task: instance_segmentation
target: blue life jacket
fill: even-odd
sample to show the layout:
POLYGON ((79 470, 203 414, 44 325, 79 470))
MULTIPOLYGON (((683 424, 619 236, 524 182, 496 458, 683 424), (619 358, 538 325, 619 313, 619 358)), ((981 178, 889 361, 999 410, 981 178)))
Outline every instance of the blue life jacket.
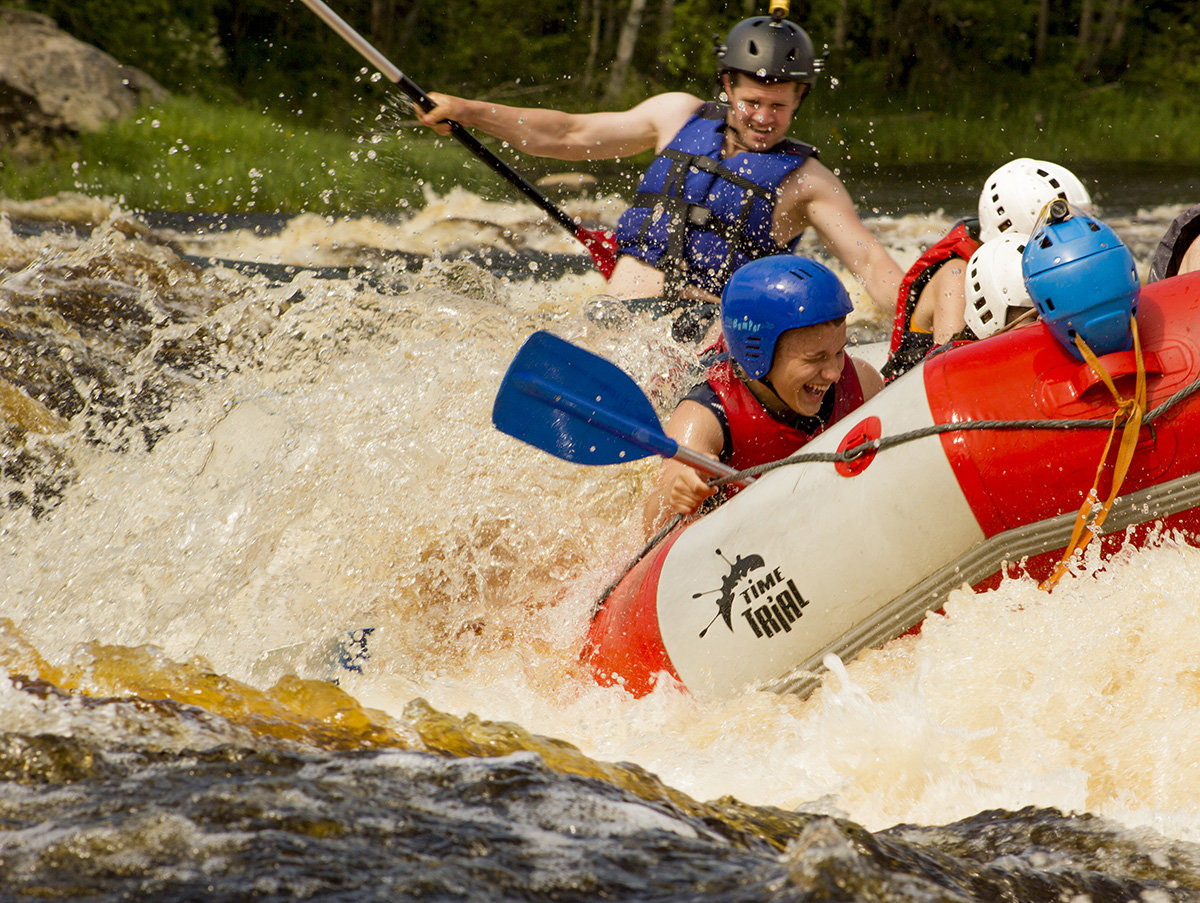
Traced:
POLYGON ((650 165, 640 181, 632 206, 622 214, 615 233, 622 253, 640 258, 665 273, 668 287, 692 284, 719 296, 730 273, 749 260, 789 251, 772 238, 771 229, 778 188, 786 176, 818 152, 809 145, 787 138, 766 152, 742 152, 721 160, 727 106, 710 102, 701 106, 650 165))

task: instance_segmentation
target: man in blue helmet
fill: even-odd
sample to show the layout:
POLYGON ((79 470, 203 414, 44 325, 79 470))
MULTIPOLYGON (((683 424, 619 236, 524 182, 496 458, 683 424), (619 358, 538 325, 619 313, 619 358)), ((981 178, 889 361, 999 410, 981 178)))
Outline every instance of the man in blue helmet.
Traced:
MULTIPOLYGON (((852 309, 850 298, 837 276, 819 262, 792 255, 778 255, 749 262, 730 277, 722 298, 721 323, 728 350, 709 367, 703 380, 681 401, 664 428, 667 435, 687 447, 740 470, 787 457, 820 432, 876 394, 883 386, 882 376, 869 364, 846 356, 846 317, 852 309)), ((656 486, 643 506, 643 523, 648 535, 658 529, 672 512, 692 514, 713 491, 698 472, 680 461, 666 460, 656 486)))
POLYGON ((443 135, 449 133, 448 121, 487 132, 530 154, 567 160, 603 159, 629 156, 653 149, 657 155, 643 176, 631 207, 622 216, 616 231, 620 253, 608 290, 624 301, 663 299, 655 305, 664 312, 682 308, 676 339, 699 340, 717 311, 720 295, 730 274, 746 261, 793 250, 805 228, 812 227, 827 249, 862 283, 879 308, 891 313, 903 272, 860 220, 845 185, 817 159, 815 148, 786 137, 794 115, 815 80, 817 67, 810 39, 798 25, 786 19, 762 16, 740 22, 717 51, 724 104, 708 103, 685 91, 659 94, 627 110, 587 114, 514 107, 431 93, 437 107, 417 118, 443 135))

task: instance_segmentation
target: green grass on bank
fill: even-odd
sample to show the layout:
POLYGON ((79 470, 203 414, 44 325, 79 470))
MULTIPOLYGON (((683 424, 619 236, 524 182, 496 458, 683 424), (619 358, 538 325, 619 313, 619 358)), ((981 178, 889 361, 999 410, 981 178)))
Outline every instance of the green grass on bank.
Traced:
MULTIPOLYGON (((35 162, 18 159, 10 149, 0 149, 0 197, 29 200, 69 191, 119 199, 127 209, 337 213, 406 210, 423 205, 425 186, 442 193, 457 185, 493 197, 516 197, 514 190, 450 139, 437 139, 422 129, 400 128, 404 116, 387 113, 353 133, 322 131, 289 123, 266 113, 179 96, 101 131, 62 141, 35 162)), ((987 167, 1021 154, 1069 163, 1133 161, 1200 162, 1200 109, 1183 99, 1138 97, 1116 88, 1066 97, 991 98, 954 113, 891 109, 872 111, 855 109, 844 90, 818 95, 802 108, 794 132, 822 148, 822 160, 834 166, 969 162, 987 167)), ((531 181, 545 171, 589 168, 513 156, 497 150, 531 181)), ((615 174, 640 169, 644 159, 618 166, 591 166, 591 171, 624 184, 615 174)))
POLYGON ((1019 155, 1072 163, 1154 162, 1179 164, 1200 162, 1200 144, 1195 137, 1200 126, 1200 108, 1191 97, 1143 96, 1115 85, 1067 94, 1048 94, 1035 89, 978 96, 962 109, 936 113, 926 110, 858 109, 843 95, 814 97, 816 109, 807 111, 809 131, 844 163, 857 165, 876 162, 882 164, 982 162, 987 168, 1019 155))
POLYGON ((116 198, 128 209, 338 213, 343 211, 400 210, 423 204, 425 181, 453 178, 456 184, 482 191, 489 181, 462 149, 366 126, 357 134, 318 130, 243 108, 213 105, 196 99, 178 96, 97 132, 62 140, 36 161, 18 160, 8 150, 0 150, 0 195, 12 199, 33 199, 67 191, 116 198))

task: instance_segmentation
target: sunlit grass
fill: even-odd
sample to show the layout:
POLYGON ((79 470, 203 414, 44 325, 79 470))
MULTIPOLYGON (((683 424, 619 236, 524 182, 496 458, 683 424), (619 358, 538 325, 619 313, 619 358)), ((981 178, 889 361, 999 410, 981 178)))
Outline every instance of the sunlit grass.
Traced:
MULTIPOLYGON (((129 209, 286 213, 308 211, 330 214, 376 211, 400 213, 423 205, 427 186, 442 195, 457 185, 495 199, 515 197, 514 189, 455 142, 411 126, 411 115, 401 108, 367 112, 355 132, 324 131, 290 122, 269 113, 177 96, 96 133, 59 141, 51 153, 34 163, 17 159, 11 149, 0 149, 0 196, 30 200, 69 190, 118 199, 129 209)), ((1101 90, 1066 97, 1014 91, 973 102, 952 113, 899 109, 863 110, 844 89, 818 93, 802 108, 795 132, 820 146, 827 164, 843 165, 969 162, 987 167, 1015 156, 1034 156, 1066 162, 1119 161, 1200 162, 1200 108, 1181 99, 1139 97, 1124 89, 1101 90)), ((490 144, 529 180, 556 168, 585 168, 518 155, 490 144)), ((644 167, 646 156, 625 164, 630 171, 644 167)))
POLYGON ((1171 97, 1146 97, 1117 86, 1064 96, 1034 91, 1006 91, 991 97, 976 98, 956 110, 936 113, 926 110, 865 110, 849 102, 840 110, 837 103, 850 99, 835 94, 808 109, 805 136, 812 136, 842 162, 891 164, 981 162, 987 165, 1020 156, 1075 162, 1153 161, 1179 163, 1200 162, 1200 143, 1194 139, 1200 128, 1200 106, 1171 97))
POLYGON ((58 142, 49 157, 27 164, 0 150, 0 195, 28 200, 70 190, 119 199, 129 209, 208 210, 219 212, 334 212, 403 209, 422 205, 426 183, 441 191, 448 177, 456 184, 477 188, 492 180, 460 147, 408 130, 400 134, 366 123, 357 135, 323 131, 281 121, 265 113, 178 97, 99 131, 58 142))

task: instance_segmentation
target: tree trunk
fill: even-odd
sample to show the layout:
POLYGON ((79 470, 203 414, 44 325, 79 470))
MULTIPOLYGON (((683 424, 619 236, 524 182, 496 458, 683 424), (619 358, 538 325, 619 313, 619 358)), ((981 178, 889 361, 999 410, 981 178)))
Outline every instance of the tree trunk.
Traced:
POLYGON ((1081 50, 1085 51, 1078 73, 1085 76, 1095 73, 1105 47, 1117 47, 1124 30, 1125 17, 1127 13, 1127 0, 1105 0, 1097 25, 1094 32, 1089 31, 1089 42, 1085 44, 1081 39, 1081 50))
POLYGON ((413 0, 412 5, 406 14, 398 37, 397 48, 397 53, 402 55, 408 47, 411 38, 421 9, 421 0, 413 0))
POLYGON ((588 51, 584 69, 583 90, 585 96, 590 96, 596 79, 596 68, 599 56, 602 23, 601 16, 601 0, 588 0, 586 9, 590 12, 590 18, 591 22, 588 51))
POLYGON ((663 61, 665 56, 669 51, 673 25, 673 13, 676 0, 660 0, 659 19, 656 45, 654 55, 656 70, 662 78, 666 73, 665 66, 663 61))
POLYGON ((1118 48, 1124 43, 1131 5, 1131 0, 1120 0, 1115 22, 1109 38, 1109 48, 1118 48))
POLYGON ((1077 50, 1076 57, 1079 72, 1085 71, 1084 61, 1090 57, 1092 42, 1093 0, 1082 0, 1077 41, 1077 50))
POLYGON ((1049 7, 1049 0, 1040 0, 1038 10, 1034 49, 1034 67, 1039 67, 1044 64, 1048 31, 1049 7))
POLYGON ((628 12, 621 29, 616 55, 605 92, 604 101, 606 105, 612 105, 618 102, 623 95, 626 81, 630 68, 647 0, 631 0, 628 12))
POLYGON ((376 44, 382 47, 390 46, 394 31, 393 26, 395 15, 394 0, 371 0, 371 28, 370 32, 376 44))

